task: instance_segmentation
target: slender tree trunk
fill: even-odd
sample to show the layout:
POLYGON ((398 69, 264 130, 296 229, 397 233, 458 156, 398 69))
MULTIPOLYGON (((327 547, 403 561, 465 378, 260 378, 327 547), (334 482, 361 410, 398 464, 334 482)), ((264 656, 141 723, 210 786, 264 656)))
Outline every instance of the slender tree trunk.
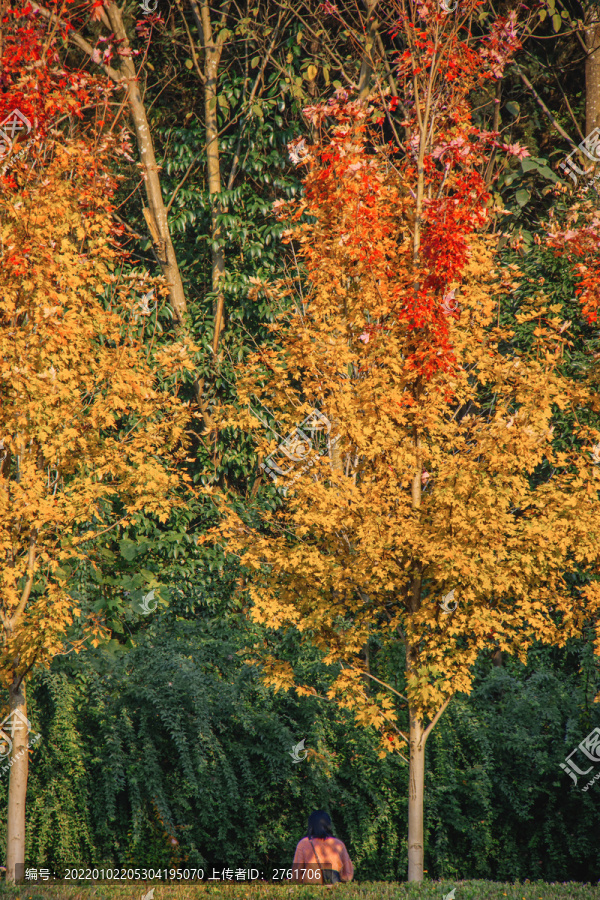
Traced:
POLYGON ((120 69, 123 81, 127 86, 129 106, 136 134, 137 142, 144 174, 144 179, 149 208, 144 213, 162 272, 169 286, 170 299, 175 317, 179 325, 184 324, 187 307, 182 281, 168 225, 168 220, 163 198, 152 138, 144 104, 141 95, 136 71, 131 55, 128 37, 123 22, 121 11, 115 3, 110 2, 105 9, 116 37, 120 43, 120 69))
POLYGON ((204 36, 205 58, 205 118, 208 186, 212 201, 211 220, 212 292, 218 292, 214 309, 213 354, 217 352, 219 337, 223 326, 224 304, 224 295, 219 284, 225 273, 225 261, 221 233, 218 221, 218 214, 222 211, 219 199, 222 190, 219 145, 217 110, 218 80, 219 65, 222 51, 222 43, 213 40, 209 3, 204 0, 202 7, 202 21, 204 36))
MULTIPOLYGON (((307 85, 307 91, 312 99, 316 99, 318 94, 318 90, 316 78, 308 78, 308 72, 310 72, 310 66, 307 72, 307 76, 308 80, 307 85)), ((318 55, 320 48, 320 41, 315 39, 310 42, 310 51, 311 55, 315 61, 315 67, 318 68, 318 55)))
MULTIPOLYGON (((409 745, 410 749, 409 768, 408 849, 408 880, 419 882, 423 880, 424 862, 423 821, 425 770, 425 750, 427 739, 450 702, 452 694, 443 702, 429 724, 425 726, 423 719, 413 708, 409 707, 409 745)), ((417 649, 409 646, 407 654, 407 674, 413 671, 417 660, 417 649)))
MULTIPOLYGON (((220 30, 216 40, 213 31, 213 23, 211 19, 211 9, 208 0, 202 0, 201 8, 196 0, 189 0, 203 46, 204 54, 204 69, 203 76, 208 188, 212 203, 211 212, 211 289, 217 296, 213 307, 214 327, 212 349, 215 359, 217 354, 219 339, 224 326, 225 300, 221 285, 221 281, 225 274, 225 257, 218 217, 222 210, 220 199, 222 184, 219 145, 218 112, 218 81, 219 69, 223 48, 223 35, 230 3, 227 4, 220 18, 220 30)), ((213 424, 208 409, 208 401, 204 394, 204 378, 196 380, 195 388, 199 404, 203 414, 205 430, 212 430, 213 424)))
POLYGON ((600 26, 596 9, 591 11, 593 19, 585 31, 585 43, 588 54, 585 66, 586 94, 586 135, 590 134, 596 127, 600 126, 600 26))
MULTIPOLYGON (((101 20, 107 29, 113 31, 119 43, 119 68, 115 69, 107 63, 97 63, 116 84, 126 87, 129 111, 134 125, 149 207, 143 211, 162 272, 168 284, 171 305, 178 325, 184 328, 187 305, 180 273, 170 234, 152 138, 144 104, 142 99, 127 32, 124 26, 121 10, 113 1, 100 11, 101 20)), ((71 30, 68 34, 68 40, 77 46, 95 61, 94 48, 77 31, 71 30)), ((64 20, 33 0, 32 7, 53 24, 64 24, 64 20)))
MULTIPOLYGON (((502 77, 496 83, 496 88, 494 104, 492 131, 500 131, 501 119, 500 111, 502 92, 502 77)), ((496 148, 494 147, 491 152, 485 173, 485 182, 488 187, 492 182, 496 152, 496 148)))
MULTIPOLYGON (((9 778, 7 832, 7 863, 6 882, 11 883, 21 883, 24 879, 25 843, 25 816, 28 770, 29 723, 27 719, 27 712, 24 675, 19 675, 19 658, 17 654, 13 660, 13 678, 9 688, 9 713, 2 730, 11 742, 9 766, 9 778)), ((30 535, 26 578, 17 607, 10 616, 4 612, 1 617, 4 629, 3 642, 10 638, 15 632, 23 615, 32 590, 36 568, 36 532, 34 528, 30 535)), ((17 458, 19 461, 25 449, 22 436, 17 436, 17 458)), ((20 481, 20 476, 17 471, 16 482, 20 481)), ((14 561, 7 563, 11 566, 14 561)))
POLYGON ((357 92, 360 99, 366 99, 371 89, 371 79, 374 69, 374 59, 377 52, 376 46, 377 30, 377 26, 375 22, 375 10, 378 4, 379 0, 365 0, 366 9, 365 14, 366 22, 365 45, 359 78, 359 82, 357 92))
MULTIPOLYGON (((422 718, 409 705, 409 779, 408 802, 408 880, 419 882, 423 881, 424 852, 423 845, 423 826, 425 734, 425 730, 422 718)), ((421 439, 416 427, 414 433, 415 459, 415 472, 412 485, 412 510, 420 510, 421 504, 423 465, 421 439)), ((410 612, 413 616, 421 607, 422 565, 416 563, 408 600, 410 612)), ((406 644, 406 667, 407 677, 414 673, 418 660, 418 650, 414 645, 406 644)), ((419 391, 418 384, 415 390, 419 391)))
POLYGON ((410 709, 409 714, 409 739, 410 747, 409 770, 408 811, 408 882, 421 882, 423 878, 424 857, 423 834, 424 783, 425 775, 425 750, 424 729, 422 720, 410 709))
POLYGON ((25 847, 25 816, 28 770, 28 745, 29 735, 24 681, 15 675, 9 689, 10 707, 10 735, 12 742, 9 777, 7 836, 7 864, 6 883, 21 883, 24 879, 25 847))

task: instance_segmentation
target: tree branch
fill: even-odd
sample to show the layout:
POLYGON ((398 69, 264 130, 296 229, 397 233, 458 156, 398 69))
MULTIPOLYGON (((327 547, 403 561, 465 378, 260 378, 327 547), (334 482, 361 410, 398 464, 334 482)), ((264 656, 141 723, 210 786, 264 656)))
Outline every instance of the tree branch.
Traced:
POLYGON ((431 732, 437 723, 439 719, 447 707, 453 695, 452 695, 446 699, 430 723, 424 731, 422 737, 422 744, 424 748, 428 737, 431 732))
MULTIPOLYGON (((82 37, 77 33, 73 31, 69 31, 66 37, 86 53, 94 63, 94 48, 82 37)), ((31 6, 50 22, 54 24, 62 23, 63 20, 50 11, 36 3, 35 0, 30 0, 31 6)), ((117 84, 122 84, 125 80, 123 75, 119 71, 104 63, 95 63, 103 68, 106 74, 117 84)), ((107 26, 111 27, 104 14, 103 21, 106 19, 107 26)))
POLYGON ((357 672, 370 678, 375 681, 379 684, 387 688, 408 704, 408 699, 387 683, 379 679, 371 674, 365 670, 360 669, 348 663, 346 663, 347 666, 357 672))
POLYGON ((544 102, 520 67, 516 62, 513 62, 514 67, 525 85, 528 89, 532 93, 538 104, 548 117, 552 124, 561 135, 574 149, 578 149, 577 145, 572 140, 563 128, 557 121, 544 102))
POLYGON ((20 601, 13 615, 7 623, 9 632, 13 632, 21 617, 30 596, 34 578, 35 568, 36 532, 32 532, 30 538, 27 565, 27 571, 28 575, 27 580, 22 592, 20 601))
POLYGON ((239 164, 242 138, 251 110, 252 105, 260 82, 264 75, 265 70, 274 49, 277 40, 283 12, 281 9, 273 34, 273 38, 262 62, 255 80, 247 103, 248 109, 244 120, 241 125, 233 161, 227 185, 227 191, 232 189, 239 164))

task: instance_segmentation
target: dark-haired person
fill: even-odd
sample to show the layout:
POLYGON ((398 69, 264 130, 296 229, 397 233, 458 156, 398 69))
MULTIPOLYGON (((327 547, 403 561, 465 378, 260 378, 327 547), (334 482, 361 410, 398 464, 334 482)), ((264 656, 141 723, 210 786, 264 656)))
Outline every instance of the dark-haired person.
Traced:
POLYGON ((354 868, 344 843, 333 835, 331 818, 325 810, 316 810, 309 816, 307 834, 297 845, 292 868, 293 872, 292 877, 295 882, 318 884, 334 884, 338 882, 349 882, 353 879, 354 868))

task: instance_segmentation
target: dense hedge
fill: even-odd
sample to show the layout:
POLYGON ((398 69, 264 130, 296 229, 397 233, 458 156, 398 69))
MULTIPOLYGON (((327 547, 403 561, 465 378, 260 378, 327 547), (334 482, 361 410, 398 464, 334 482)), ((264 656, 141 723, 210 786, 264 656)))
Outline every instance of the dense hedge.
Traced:
MULTIPOLYGON (((407 766, 398 756, 378 759, 375 735, 354 726, 348 716, 324 700, 273 693, 263 687, 255 670, 242 662, 237 652, 249 635, 225 619, 179 620, 165 613, 137 635, 135 646, 127 650, 116 646, 56 661, 50 671, 37 674, 29 691, 31 724, 42 736, 32 753, 28 808, 27 860, 30 864, 51 865, 104 863, 144 866, 258 867, 262 872, 289 865, 311 809, 329 808, 337 834, 346 842, 355 863, 357 880, 400 880, 406 877, 407 766), (305 761, 294 765, 290 750, 304 738, 311 753, 305 761)), ((538 651, 527 669, 510 659, 499 669, 482 659, 473 695, 455 698, 432 734, 427 749, 426 810, 426 865, 428 878, 526 879, 596 881, 600 867, 600 847, 596 838, 600 817, 594 788, 582 794, 558 766, 600 719, 598 708, 590 707, 585 672, 593 663, 583 642, 567 651, 538 651)), ((315 657, 299 662, 326 685, 326 674, 315 657)))
MULTIPOLYGON (((440 900, 454 889, 456 900, 595 900, 598 895, 598 887, 576 883, 548 884, 538 882, 519 884, 485 882, 480 880, 464 882, 433 882, 393 884, 373 883, 338 885, 332 888, 336 900, 440 900)), ((203 900, 210 897, 225 900, 301 900, 321 900, 332 895, 325 894, 322 887, 298 886, 288 887, 257 884, 249 887, 240 885, 194 885, 160 886, 155 894, 156 900, 203 900)), ((133 887, 96 885, 92 887, 43 886, 30 889, 27 900, 130 900, 133 887)), ((0 900, 20 900, 19 889, 7 889, 0 886, 0 900)), ((144 888, 140 885, 135 888, 139 895, 144 888)))

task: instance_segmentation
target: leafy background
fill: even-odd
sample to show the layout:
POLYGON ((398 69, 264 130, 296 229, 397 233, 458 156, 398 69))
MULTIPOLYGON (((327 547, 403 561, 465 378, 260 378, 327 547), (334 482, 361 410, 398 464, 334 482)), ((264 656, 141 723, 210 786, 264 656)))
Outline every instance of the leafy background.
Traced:
MULTIPOLYGON (((241 571, 217 550, 198 546, 195 538, 215 523, 215 509, 199 498, 161 527, 145 517, 105 541, 95 567, 81 567, 75 587, 85 609, 108 610, 113 639, 96 650, 56 659, 49 670, 36 672, 29 687, 29 718, 41 738, 31 754, 26 856, 30 865, 60 867, 68 864, 254 866, 262 870, 289 865, 311 810, 323 807, 331 811, 336 832, 348 845, 359 881, 404 879, 406 871, 407 765, 398 757, 378 758, 376 736, 321 699, 277 694, 262 685, 257 670, 245 662, 244 648, 265 640, 278 641, 298 672, 307 671, 324 694, 331 676, 316 654, 299 649, 293 633, 268 636, 248 622, 234 588, 241 571), (293 765, 290 749, 304 738, 310 753, 303 763, 293 765), (152 589, 159 607, 146 618, 140 611, 140 601, 152 589)), ((195 167, 173 201, 169 219, 191 310, 192 332, 201 348, 197 371, 207 377, 211 399, 235 398, 232 368, 265 333, 275 311, 264 294, 248 299, 249 277, 267 280, 281 277, 293 263, 278 242, 282 227, 271 215, 272 201, 297 194, 301 184, 287 157, 287 141, 305 131, 300 108, 343 82, 327 48, 333 46, 349 72, 361 67, 348 36, 331 20, 319 45, 298 19, 286 19, 273 62, 265 70, 264 89, 248 111, 244 105, 277 6, 267 5, 238 19, 226 49, 219 98, 220 151, 226 181, 241 144, 243 151, 233 185, 223 193, 220 219, 226 252, 226 326, 218 361, 211 357, 210 214, 201 90, 194 72, 183 21, 175 6, 163 10, 166 26, 154 35, 148 55, 146 98, 166 199, 170 198, 191 164, 195 167), (317 63, 317 79, 308 79, 308 66, 317 63)), ((580 640, 561 650, 535 649, 526 668, 509 657, 496 667, 488 654, 479 659, 474 693, 455 698, 428 741, 425 803, 426 870, 429 879, 597 881, 600 866, 598 784, 584 795, 558 766, 600 719, 593 702, 600 680, 590 641, 580 640)), ((564 155, 546 118, 515 72, 508 70, 503 81, 500 119, 504 140, 528 145, 532 157, 507 163, 494 187, 511 215, 504 229, 525 242, 516 250, 509 240, 503 253, 507 265, 514 260, 572 316, 573 285, 564 265, 543 246, 543 218, 551 203, 560 217, 570 203, 549 193, 557 181, 556 163, 564 155)), ((573 128, 561 95, 566 92, 576 117, 583 111, 583 68, 572 63, 576 40, 551 4, 520 61, 564 128, 573 128)), ((248 438, 232 428, 207 447, 198 432, 193 442, 192 478, 232 484, 252 503, 269 506, 278 501, 269 485, 255 486, 257 460, 248 438)), ((121 168, 120 213, 134 232, 145 232, 137 167, 121 168)), ((572 329, 573 346, 564 363, 575 379, 598 344, 596 331, 577 320, 572 329)), ((515 327, 513 346, 526 347, 531 334, 514 323, 521 297, 516 293, 513 308, 500 310, 501 325, 515 327)), ((154 268, 150 241, 133 244, 131 268, 154 268)), ((164 306, 153 314, 159 337, 172 327, 172 312, 164 306)), ((0 839, 5 840, 7 777, 0 777, 0 839)), ((490 96, 473 96, 482 125, 490 125, 490 96)), ((570 422, 564 421, 554 437, 557 443, 570 441, 570 422)), ((133 43, 139 12, 132 4, 127 22, 133 43)), ((383 677, 399 663, 379 657, 376 664, 383 677)), ((318 17, 311 5, 298 4, 297 13, 318 17)), ((471 896, 491 896, 481 884, 471 896)))

